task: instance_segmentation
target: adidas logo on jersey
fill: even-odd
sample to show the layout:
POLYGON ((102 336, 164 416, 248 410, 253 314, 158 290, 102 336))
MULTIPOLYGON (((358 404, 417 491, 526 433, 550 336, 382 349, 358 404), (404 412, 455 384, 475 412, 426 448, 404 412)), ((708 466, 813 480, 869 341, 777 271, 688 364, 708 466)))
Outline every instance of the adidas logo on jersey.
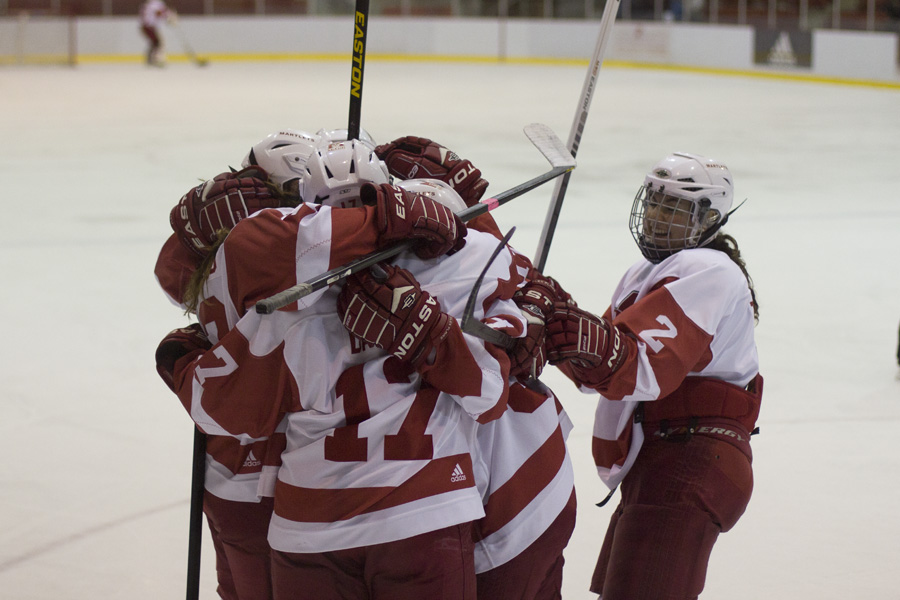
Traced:
POLYGON ((461 482, 466 480, 466 476, 459 464, 457 464, 454 469, 451 475, 451 482, 455 483, 457 482, 461 482))
POLYGON ((251 450, 248 456, 245 460, 242 466, 244 468, 248 468, 257 467, 261 465, 261 461, 256 458, 252 450, 251 450))

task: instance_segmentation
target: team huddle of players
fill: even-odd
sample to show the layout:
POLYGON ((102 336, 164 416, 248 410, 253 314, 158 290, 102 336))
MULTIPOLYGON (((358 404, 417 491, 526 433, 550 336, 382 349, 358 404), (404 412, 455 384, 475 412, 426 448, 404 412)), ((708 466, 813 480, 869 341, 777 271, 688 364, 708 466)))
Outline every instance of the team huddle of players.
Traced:
POLYGON ((663 460, 683 446, 729 458, 716 468, 740 488, 724 497, 717 482, 697 485, 684 495, 702 496, 703 509, 682 511, 678 527, 702 531, 660 575, 666 589, 698 595, 715 536, 735 524, 749 499, 752 480, 748 439, 758 412, 762 386, 752 332, 756 301, 735 245, 716 247, 733 198, 727 167, 694 155, 673 154, 654 168, 635 201, 632 229, 645 258, 627 273, 604 317, 582 309, 557 281, 535 270, 526 256, 506 245, 492 262, 501 234, 488 213, 464 223, 455 215, 483 198, 488 184, 472 163, 429 139, 409 136, 378 146, 367 133, 349 141, 345 130, 320 130, 314 134, 290 129, 271 134, 253 146, 238 171, 226 171, 186 192, 169 214, 174 232, 160 252, 155 275, 171 300, 196 317, 197 323, 168 333, 156 351, 157 370, 208 438, 204 507, 216 552, 219 596, 228 599, 560 598, 564 549, 575 526, 574 474, 565 441, 572 425, 555 394, 538 379, 546 362, 557 366, 584 391, 600 394, 593 449, 600 474, 612 489, 621 483, 623 499, 611 523, 592 588, 605 599, 649 597, 638 590, 654 577, 631 576, 656 567, 637 557, 671 516, 669 506, 640 515, 631 506, 660 503, 632 496, 628 481, 658 469, 640 462, 658 446, 663 460), (411 249, 265 316, 253 309, 258 301, 381 248, 411 239, 411 249), (484 266, 474 317, 510 341, 502 346, 461 331, 459 320, 484 266), (684 169, 706 181, 684 186, 684 169))

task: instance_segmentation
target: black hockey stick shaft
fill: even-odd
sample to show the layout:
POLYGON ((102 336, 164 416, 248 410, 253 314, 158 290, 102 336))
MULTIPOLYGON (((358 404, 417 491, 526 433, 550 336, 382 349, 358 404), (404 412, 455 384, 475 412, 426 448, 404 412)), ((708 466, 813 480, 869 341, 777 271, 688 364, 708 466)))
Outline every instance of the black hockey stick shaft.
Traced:
MULTIPOLYGON (((312 293, 373 265, 393 257, 410 248, 415 243, 411 240, 406 240, 372 253, 290 288, 256 303, 256 312, 262 314, 270 314, 280 308, 297 301, 312 293)), ((465 222, 493 210, 552 179, 570 171, 573 167, 556 167, 547 172, 496 196, 480 202, 458 213, 459 218, 465 222)))
POLYGON ((369 12, 369 0, 356 0, 356 5, 354 21, 354 34, 351 69, 350 101, 349 105, 348 136, 349 140, 359 139, 361 124, 361 114, 363 82, 365 63, 367 36, 367 28, 369 12))
POLYGON ((482 282, 490 266, 502 250, 506 247, 516 228, 512 227, 502 239, 495 249, 476 281, 470 294, 460 322, 461 329, 465 332, 490 342, 508 350, 512 344, 512 338, 506 333, 493 329, 474 317, 474 312, 482 282))
POLYGON ((198 600, 199 596, 201 557, 202 526, 203 505, 205 490, 206 442, 206 435, 195 426, 193 444, 192 471, 189 528, 189 533, 186 600, 198 600))
MULTIPOLYGON (((551 170, 490 198, 484 200, 458 213, 458 217, 465 222, 495 209, 502 205, 575 168, 575 160, 552 131, 543 124, 531 124, 524 131, 553 167, 551 170)), ((367 255, 257 302, 256 311, 260 314, 270 314, 278 309, 297 301, 308 295, 343 279, 350 275, 394 256, 411 247, 414 241, 406 240, 367 255)))
MULTIPOLYGON (((597 78, 614 20, 621 0, 607 0, 601 20, 600 30, 594 52, 585 79, 567 145, 573 157, 577 155, 578 150, 596 85, 597 78)), ((546 265, 547 258, 559 217, 571 174, 567 173, 556 183, 533 263, 537 270, 543 271, 546 265)))

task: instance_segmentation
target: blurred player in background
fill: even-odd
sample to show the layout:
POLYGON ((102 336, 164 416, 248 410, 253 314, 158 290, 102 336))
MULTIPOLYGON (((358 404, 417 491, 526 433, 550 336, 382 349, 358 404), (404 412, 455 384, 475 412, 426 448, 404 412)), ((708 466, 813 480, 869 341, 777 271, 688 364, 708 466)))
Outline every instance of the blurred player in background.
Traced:
POLYGON ((175 24, 177 20, 177 13, 162 0, 144 0, 139 9, 139 16, 141 32, 148 42, 148 48, 146 56, 146 65, 160 67, 165 65, 164 42, 160 32, 160 26, 164 23, 175 24))
POLYGON ((633 203, 630 229, 644 257, 628 270, 616 288, 610 306, 601 318, 569 302, 556 302, 546 329, 546 356, 585 392, 600 392, 594 427, 593 453, 601 478, 611 490, 621 485, 621 501, 612 516, 590 588, 605 600, 694 599, 703 590, 710 553, 719 533, 733 528, 749 502, 753 484, 750 444, 760 406, 763 386, 753 332, 758 314, 754 289, 734 238, 720 231, 732 211, 733 179, 725 164, 696 155, 677 153, 660 160, 648 174, 633 203))

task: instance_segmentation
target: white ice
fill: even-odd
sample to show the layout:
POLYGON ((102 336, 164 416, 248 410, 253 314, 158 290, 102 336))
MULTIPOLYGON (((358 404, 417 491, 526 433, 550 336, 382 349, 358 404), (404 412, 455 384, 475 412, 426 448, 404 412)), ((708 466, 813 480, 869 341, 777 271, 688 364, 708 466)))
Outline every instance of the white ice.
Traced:
MULTIPOLYGON (((153 353, 163 334, 188 320, 165 299, 151 274, 158 249, 169 233, 168 210, 192 184, 239 163, 252 142, 283 126, 309 129, 346 127, 350 68, 343 62, 213 64, 204 70, 180 63, 158 71, 131 64, 0 70, 0 186, 2 190, 0 415, 0 598, 12 600, 171 599, 184 595, 192 428, 189 419, 154 371, 153 353)), ((900 384, 895 356, 900 305, 898 166, 900 159, 899 90, 732 76, 603 67, 547 269, 587 308, 602 312, 622 271, 639 256, 626 227, 631 201, 647 169, 669 151, 690 150, 728 162, 735 178, 738 200, 748 199, 727 228, 741 243, 762 304, 757 337, 767 387, 754 448, 755 492, 745 516, 714 548, 704 599, 900 599, 900 384)), ((369 60, 365 75, 362 125, 380 142, 409 134, 431 137, 474 161, 498 193, 547 170, 547 165, 521 132, 525 124, 543 121, 567 139, 586 66, 381 62, 369 60)), ((590 464, 590 433, 594 402, 549 368, 543 379, 557 390, 577 426, 569 441, 576 465, 579 512, 577 528, 566 553, 564 598, 588 600, 587 583, 613 506, 593 506, 606 495, 590 464)), ((518 226, 512 244, 529 254, 535 250, 552 183, 494 212, 502 227, 518 226)), ((203 556, 202 599, 215 598, 213 558, 207 537, 203 556)))

